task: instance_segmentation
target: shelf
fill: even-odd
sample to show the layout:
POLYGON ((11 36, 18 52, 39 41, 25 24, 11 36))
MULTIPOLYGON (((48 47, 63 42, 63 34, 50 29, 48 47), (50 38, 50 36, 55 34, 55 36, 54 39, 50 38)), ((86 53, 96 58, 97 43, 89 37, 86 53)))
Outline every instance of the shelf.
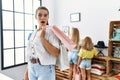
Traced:
POLYGON ((120 28, 120 21, 111 21, 109 27, 109 38, 108 42, 109 40, 108 45, 108 56, 105 56, 101 57, 103 56, 97 57, 94 58, 94 59, 99 61, 99 63, 105 65, 106 69, 106 73, 100 76, 96 75, 94 75, 92 76, 97 78, 95 79, 99 79, 102 80, 100 79, 105 80, 118 80, 114 78, 113 75, 114 75, 119 72, 120 72, 120 66, 119 68, 120 64, 120 58, 112 57, 114 56, 114 52, 116 47, 120 47, 120 40, 119 39, 117 40, 112 39, 112 37, 114 33, 115 29, 116 29, 120 28), (103 78, 108 78, 106 79, 101 79, 103 78), (110 77, 112 78, 109 78, 110 77))
POLYGON ((120 58, 111 58, 110 60, 116 61, 120 61, 120 58))
POLYGON ((106 79, 109 80, 120 80, 114 77, 110 77, 106 79))
POLYGON ((116 42, 120 42, 120 40, 117 40, 109 39, 109 41, 116 42))
POLYGON ((102 56, 104 57, 96 57, 93 59, 98 59, 109 60, 107 61, 111 60, 116 61, 120 61, 120 58, 114 58, 106 56, 102 56))
MULTIPOLYGON (((113 35, 115 31, 115 29, 116 29, 120 28, 120 21, 112 21, 110 22, 109 31, 109 42, 108 46, 109 44, 108 52, 108 56, 110 56, 110 62, 109 60, 107 68, 110 68, 106 71, 109 71, 106 73, 110 73, 114 75, 115 75, 115 73, 119 72, 120 68, 119 69, 120 63, 120 58, 113 57, 114 55, 115 49, 116 47, 120 47, 120 39, 116 40, 110 38, 113 36, 113 35)), ((110 80, 116 80, 114 79, 107 79, 110 80)), ((112 78, 112 77, 111 76, 111 78, 112 78)))
POLYGON ((94 78, 102 80, 106 80, 107 76, 105 74, 101 75, 92 74, 92 78, 94 78))
POLYGON ((106 60, 110 60, 111 58, 107 56, 101 56, 97 57, 94 57, 94 59, 101 59, 106 60))

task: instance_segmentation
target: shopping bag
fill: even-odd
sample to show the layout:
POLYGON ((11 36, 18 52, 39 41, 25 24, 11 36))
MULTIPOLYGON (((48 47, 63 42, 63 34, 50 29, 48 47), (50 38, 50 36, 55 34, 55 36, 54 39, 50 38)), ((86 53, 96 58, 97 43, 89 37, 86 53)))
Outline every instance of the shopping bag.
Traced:
POLYGON ((55 26, 52 26, 51 29, 55 34, 61 41, 65 46, 66 48, 67 46, 68 50, 74 49, 74 48, 76 45, 73 41, 69 39, 69 37, 64 34, 60 29, 55 26))
POLYGON ((81 75, 80 71, 79 73, 78 71, 75 75, 75 80, 82 80, 81 75))
POLYGON ((60 46, 60 53, 58 58, 57 59, 56 64, 61 71, 64 70, 68 69, 69 68, 69 64, 68 59, 66 47, 62 44, 60 46))

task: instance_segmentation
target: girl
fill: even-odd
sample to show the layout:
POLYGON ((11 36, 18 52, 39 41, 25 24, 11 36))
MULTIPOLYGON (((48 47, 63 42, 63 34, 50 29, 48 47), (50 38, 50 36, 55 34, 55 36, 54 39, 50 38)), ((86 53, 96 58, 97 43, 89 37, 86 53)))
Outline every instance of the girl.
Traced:
POLYGON ((78 63, 78 67, 80 67, 82 76, 82 80, 91 80, 91 73, 90 75, 91 69, 91 62, 92 58, 98 54, 98 53, 97 49, 95 49, 92 41, 90 37, 86 36, 88 37, 86 37, 83 39, 80 51, 78 55, 79 56, 78 63))
POLYGON ((73 77, 73 80, 77 69, 77 64, 78 58, 77 54, 78 56, 79 46, 80 37, 79 34, 79 30, 76 28, 72 28, 70 35, 71 36, 69 36, 72 41, 77 44, 75 48, 72 50, 68 51, 68 59, 70 68, 69 71, 69 80, 72 80, 73 77))

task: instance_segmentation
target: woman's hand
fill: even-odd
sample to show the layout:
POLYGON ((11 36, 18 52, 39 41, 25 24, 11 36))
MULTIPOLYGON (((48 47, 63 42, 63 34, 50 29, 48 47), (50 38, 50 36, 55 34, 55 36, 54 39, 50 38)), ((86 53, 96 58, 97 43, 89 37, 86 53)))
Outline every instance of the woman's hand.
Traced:
POLYGON ((42 28, 40 38, 44 38, 45 36, 46 31, 43 29, 42 28))
POLYGON ((52 45, 52 43, 50 43, 45 39, 46 29, 45 27, 41 27, 43 28, 39 31, 41 31, 40 38, 40 40, 42 43, 47 52, 53 55, 53 56, 58 57, 59 55, 59 49, 52 45))
POLYGON ((44 38, 46 33, 46 27, 45 26, 41 26, 41 33, 40 38, 44 38))

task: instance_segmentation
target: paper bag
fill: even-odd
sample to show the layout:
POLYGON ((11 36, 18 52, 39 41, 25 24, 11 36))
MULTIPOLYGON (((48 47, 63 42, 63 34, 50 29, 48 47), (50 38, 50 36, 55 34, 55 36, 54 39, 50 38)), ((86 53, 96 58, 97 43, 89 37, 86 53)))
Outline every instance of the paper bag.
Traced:
POLYGON ((78 71, 75 75, 75 80, 82 80, 81 77, 81 73, 79 72, 78 71))
POLYGON ((55 26, 52 26, 51 28, 52 30, 55 34, 61 41, 65 46, 66 48, 67 46, 68 50, 74 49, 74 48, 76 45, 73 41, 69 39, 69 37, 64 34, 60 29, 55 26))

